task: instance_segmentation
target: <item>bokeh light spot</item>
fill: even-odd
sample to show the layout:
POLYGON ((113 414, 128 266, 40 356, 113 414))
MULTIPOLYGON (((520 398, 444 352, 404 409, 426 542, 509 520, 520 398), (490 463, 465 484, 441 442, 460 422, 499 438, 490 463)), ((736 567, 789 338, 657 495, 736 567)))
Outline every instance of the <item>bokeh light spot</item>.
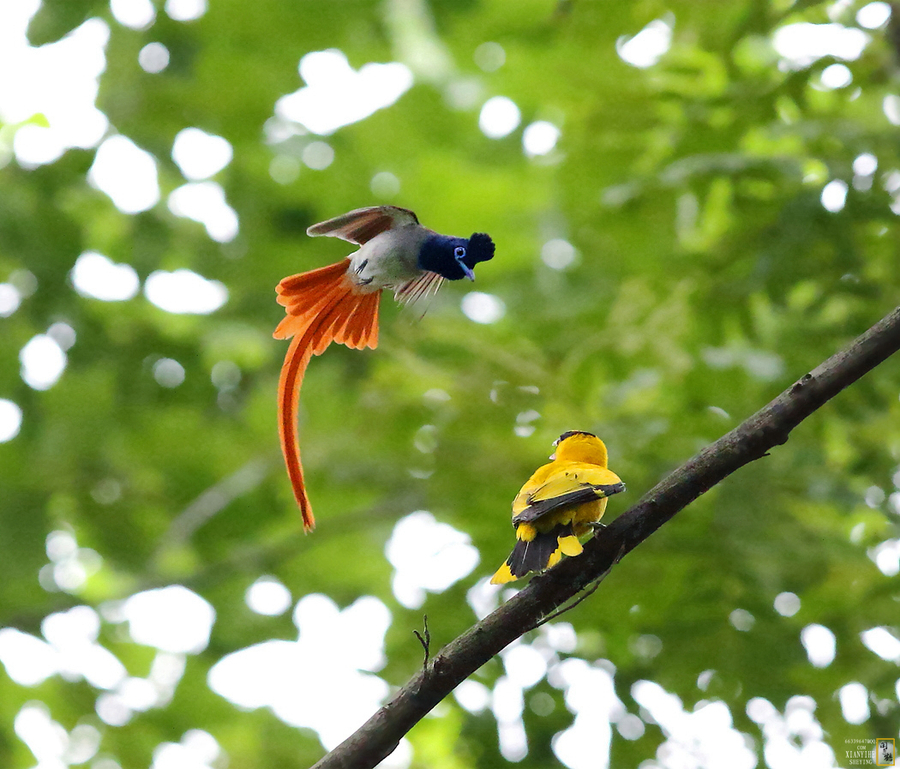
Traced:
POLYGON ((239 233, 239 223, 236 211, 228 205, 221 185, 214 181, 189 182, 173 190, 168 199, 168 207, 173 214, 196 221, 204 225, 210 238, 218 242, 231 242, 239 233))
POLYGON ((779 614, 786 617, 794 616, 799 610, 801 606, 800 598, 795 594, 791 592, 782 592, 774 599, 774 607, 779 614))
POLYGON ((856 16, 856 20, 859 25, 867 29, 877 29, 885 25, 890 19, 892 13, 891 4, 878 0, 875 2, 871 2, 859 9, 856 16))
POLYGON ((108 129, 108 119, 95 105, 99 78, 106 68, 105 48, 110 38, 109 26, 99 18, 90 18, 55 42, 31 47, 26 33, 31 18, 39 7, 39 2, 3 2, 0 25, 0 65, 7 74, 0 85, 0 122, 6 125, 6 135, 0 143, 0 167, 9 159, 8 139, 11 127, 27 122, 13 132, 12 149, 19 164, 28 168, 55 161, 69 147, 88 149, 96 146, 108 129), (29 123, 35 116, 41 116, 44 125, 29 123))
POLYGON ((418 511, 408 515, 397 522, 385 548, 386 556, 394 568, 392 587, 395 596, 400 603, 408 608, 419 608, 425 601, 426 591, 441 592, 469 574, 478 565, 480 558, 477 550, 472 546, 470 537, 447 524, 438 522, 430 512, 418 511))
POLYGON ((140 148, 128 138, 120 135, 114 135, 105 140, 97 150, 95 158, 88 175, 89 181, 97 188, 109 196, 117 208, 126 214, 135 214, 150 209, 159 201, 160 197, 156 160, 150 153, 140 148))
POLYGON ((72 347, 76 340, 76 334, 73 328, 69 324, 60 321, 52 324, 47 331, 47 335, 57 343, 64 352, 72 347))
POLYGON ((900 640, 888 628, 882 627, 875 627, 862 632, 860 635, 863 644, 873 652, 883 659, 897 663, 900 663, 900 640))
POLYGON ((183 22, 197 20, 207 12, 207 0, 166 0, 165 7, 166 14, 173 20, 183 22))
POLYGON ((803 628, 800 635, 801 641, 807 653, 808 658, 813 667, 824 668, 831 664, 836 654, 836 639, 834 634, 830 629, 819 624, 810 624, 803 628))
POLYGON ((26 384, 36 390, 46 390, 53 386, 60 378, 67 364, 67 356, 58 343, 50 335, 42 334, 32 338, 20 351, 21 375, 26 384))
POLYGON ((321 141, 314 141, 304 147, 301 156, 304 163, 310 168, 314 170, 323 170, 330 166, 334 160, 335 154, 333 148, 325 142, 321 141))
POLYGON ((850 69, 843 64, 835 63, 825 68, 821 74, 821 82, 824 87, 830 89, 840 89, 848 86, 853 82, 853 77, 850 69))
POLYGON ((656 64, 659 60, 669 49, 671 45, 672 33, 672 26, 663 19, 657 19, 649 23, 634 36, 619 38, 616 43, 616 49, 619 56, 628 64, 637 68, 646 68, 656 64))
POLYGON ((208 133, 198 128, 190 127, 180 131, 173 142, 172 157, 187 180, 198 181, 211 177, 226 167, 232 161, 233 151, 231 144, 223 137, 208 133))
POLYGON ((773 35, 773 46, 787 67, 791 69, 800 69, 808 66, 819 59, 828 56, 848 61, 858 59, 869 41, 869 36, 861 30, 836 23, 820 24, 800 22, 784 26, 776 30, 773 35))
POLYGON ((501 652, 501 656, 507 676, 518 686, 524 688, 530 688, 539 682, 547 674, 547 663, 543 655, 531 645, 520 642, 511 645, 501 652))
POLYGON ((399 178, 391 172, 383 171, 375 174, 370 183, 370 188, 373 194, 382 198, 391 198, 396 196, 400 192, 401 186, 399 178))
POLYGON ((391 622, 390 612, 382 602, 372 596, 364 596, 341 611, 329 597, 312 593, 299 601, 294 612, 294 621, 299 631, 298 641, 271 640, 245 648, 224 657, 209 670, 208 683, 213 691, 242 708, 269 707, 279 719, 289 724, 316 730, 324 746, 330 750, 348 736, 377 709, 388 694, 388 685, 384 681, 368 672, 379 669, 384 663, 384 636, 391 622), (297 692, 324 692, 341 692, 339 697, 302 697, 297 692))
POLYGON ((522 142, 525 153, 528 157, 542 156, 548 154, 554 149, 561 134, 560 129, 548 121, 537 121, 528 125, 523 132, 522 142))
POLYGON ((7 674, 12 681, 23 686, 36 686, 58 672, 58 655, 49 644, 36 637, 13 628, 1 628, 0 633, 0 661, 4 666, 7 674))
POLYGON ((153 3, 149 0, 110 0, 110 10, 117 22, 126 27, 137 30, 142 30, 147 28, 155 21, 156 13, 153 3))
POLYGON ((136 271, 129 265, 116 263, 102 254, 92 251, 86 251, 79 256, 71 272, 71 279, 77 291, 83 296, 108 301, 121 301, 133 298, 140 290, 140 282, 136 271))
POLYGON ((483 712, 490 704, 491 698, 491 691, 483 684, 470 678, 462 682, 453 692, 455 698, 462 708, 471 713, 476 714, 483 712))
POLYGON ((631 689, 632 696, 664 733, 666 740, 659 748, 658 755, 680 756, 691 763, 685 765, 700 765, 712 767, 729 767, 733 769, 753 769, 757 764, 757 756, 750 748, 743 734, 735 728, 731 712, 726 704, 720 701, 700 701, 691 712, 685 708, 680 698, 668 692, 656 682, 642 680, 635 683, 631 689), (703 756, 701 765, 687 756, 703 756))
POLYGON ((481 292, 470 292, 462 298, 461 306, 463 313, 471 320, 480 324, 491 324, 497 322, 505 315, 506 309, 502 300, 494 295, 481 292))
POLYGON ((153 762, 150 769, 206 769, 220 764, 221 749, 214 737, 207 732, 197 729, 193 729, 186 732, 179 743, 165 742, 157 746, 153 752, 153 762))
POLYGON ((844 208, 848 189, 847 183, 839 179, 835 179, 826 184, 821 193, 821 205, 828 211, 832 213, 838 213, 844 208))
POLYGON ((138 62, 142 69, 148 73, 155 74, 164 70, 168 66, 170 59, 169 49, 164 44, 157 42, 151 42, 144 46, 140 51, 138 55, 138 62))
POLYGON ((521 114, 517 105, 510 98, 503 96, 496 96, 486 101, 479 114, 479 127, 487 137, 495 139, 503 138, 513 132, 519 125, 521 118, 521 114))
POLYGON ((199 653, 207 647, 216 612, 209 603, 191 590, 179 585, 168 586, 135 594, 126 600, 122 608, 124 618, 128 621, 130 635, 135 642, 173 653, 199 653))
POLYGON ((222 360, 213 365, 211 372, 211 380, 214 386, 218 389, 227 391, 235 389, 240 383, 242 376, 240 367, 232 361, 228 360, 222 360))
POLYGON ((38 761, 38 766, 67 766, 62 762, 68 746, 68 735, 61 725, 50 718, 49 710, 44 703, 30 703, 23 706, 15 716, 13 723, 15 733, 28 747, 38 761))
POLYGON ((170 358, 162 358, 154 363, 153 368, 153 374, 156 381, 163 387, 170 388, 174 388, 182 384, 185 378, 185 368, 177 361, 170 358))
POLYGON ((740 608, 732 611, 729 616, 729 620, 733 627, 739 631, 746 632, 750 630, 755 623, 755 617, 749 612, 740 608))
POLYGON ((271 161, 269 167, 269 173, 273 180, 280 184, 284 185, 289 184, 296 180, 299 175, 301 168, 301 164, 299 160, 291 155, 283 154, 278 154, 271 161))
POLYGON ((552 269, 559 270, 564 270, 571 266, 576 262, 577 256, 577 252, 573 245, 564 239, 556 238, 548 241, 542 246, 541 253, 541 257, 544 263, 552 269))
POLYGON ((870 176, 874 174, 878 167, 878 160, 876 156, 870 153, 862 153, 854 159, 852 166, 854 174, 861 176, 870 176))
POLYGON ((504 65, 506 58, 506 53, 503 47, 499 44, 495 42, 484 42, 475 49, 473 56, 476 65, 485 72, 494 72, 504 65))
POLYGON ((256 613, 267 616, 276 616, 282 614, 290 608, 292 601, 291 593, 286 586, 279 581, 271 577, 260 577, 246 591, 245 600, 249 608, 256 613))
POLYGON ((868 699, 868 691, 864 685, 858 682, 852 682, 845 685, 839 690, 838 695, 843 717, 848 723, 857 725, 866 722, 870 716, 870 711, 868 699))
POLYGON ((35 124, 27 124, 17 130, 13 139, 13 150, 20 165, 26 168, 33 168, 38 166, 52 163, 60 158, 65 150, 65 146, 60 136, 49 127, 35 124))
POLYGON ((18 436, 21 426, 23 417, 21 408, 13 401, 6 399, 0 398, 0 443, 7 442, 18 436))
POLYGON ((12 283, 0 283, 0 317, 8 317, 14 313, 20 305, 21 301, 21 296, 19 292, 12 283))
POLYGON ((375 112, 396 102, 413 84, 413 74, 406 65, 396 62, 382 64, 370 62, 354 72, 343 52, 335 49, 307 53, 300 61, 300 74, 307 85, 295 92, 282 97, 276 102, 275 113, 281 118, 301 124, 314 134, 327 135, 346 125, 362 120, 375 112))
POLYGON ((208 314, 220 308, 227 301, 228 293, 224 285, 216 281, 207 279, 187 269, 180 269, 173 272, 157 271, 150 274, 145 282, 144 291, 149 301, 158 307, 168 312, 183 314, 208 314))

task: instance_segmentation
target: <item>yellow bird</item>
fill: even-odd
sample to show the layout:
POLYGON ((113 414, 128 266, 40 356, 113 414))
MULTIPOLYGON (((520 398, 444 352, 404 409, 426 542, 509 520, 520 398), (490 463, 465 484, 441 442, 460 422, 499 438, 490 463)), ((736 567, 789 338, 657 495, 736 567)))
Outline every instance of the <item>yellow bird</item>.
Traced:
POLYGON ((515 528, 517 541, 512 553, 491 579, 491 584, 502 584, 516 580, 531 572, 542 572, 558 563, 562 555, 573 556, 582 553, 582 545, 578 538, 596 527, 606 508, 609 495, 625 491, 625 484, 607 467, 608 457, 605 444, 593 434, 582 431, 570 431, 562 434, 554 443, 556 450, 550 457, 551 462, 539 468, 520 490, 512 505, 512 523, 515 528))

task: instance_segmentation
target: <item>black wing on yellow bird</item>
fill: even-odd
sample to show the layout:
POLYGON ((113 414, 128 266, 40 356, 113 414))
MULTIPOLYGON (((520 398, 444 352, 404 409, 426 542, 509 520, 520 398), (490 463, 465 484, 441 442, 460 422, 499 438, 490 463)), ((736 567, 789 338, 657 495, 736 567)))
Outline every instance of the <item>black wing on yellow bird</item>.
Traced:
POLYGON ((564 433, 555 443, 557 449, 550 463, 539 468, 522 488, 513 503, 513 520, 517 541, 508 559, 493 576, 491 583, 501 584, 515 580, 531 572, 543 571, 555 565, 563 555, 573 556, 582 553, 582 546, 578 538, 591 530, 604 513, 608 497, 625 490, 625 486, 615 474, 607 468, 607 451, 602 441, 592 434, 579 431, 564 433))
POLYGON ((554 497, 536 500, 513 517, 513 524, 531 523, 554 511, 562 510, 607 497, 625 491, 625 484, 621 482, 610 484, 591 484, 586 482, 569 491, 564 492, 554 497))

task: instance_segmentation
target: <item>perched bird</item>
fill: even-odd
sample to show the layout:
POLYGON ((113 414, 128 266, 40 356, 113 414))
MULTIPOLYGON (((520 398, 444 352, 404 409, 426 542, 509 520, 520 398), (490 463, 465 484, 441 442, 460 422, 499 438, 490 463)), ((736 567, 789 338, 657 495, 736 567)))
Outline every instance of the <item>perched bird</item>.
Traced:
POLYGON ((494 256, 494 244, 489 235, 477 232, 467 239, 442 235, 422 226, 412 211, 392 206, 378 206, 355 210, 307 228, 307 235, 336 237, 358 245, 359 249, 339 263, 284 278, 277 287, 277 302, 285 307, 286 314, 273 333, 276 339, 293 338, 286 354, 279 381, 279 430, 282 450, 305 530, 313 530, 315 522, 305 487, 297 437, 297 412, 300 387, 311 356, 321 354, 333 341, 355 349, 377 347, 379 299, 382 289, 390 289, 402 304, 436 293, 444 280, 474 279, 473 269, 477 263, 489 260, 494 256))
POLYGON ((554 443, 556 450, 550 457, 551 462, 540 467, 522 487, 512 505, 512 523, 515 528, 517 541, 508 559, 492 577, 491 584, 502 584, 516 580, 531 572, 543 571, 558 563, 562 555, 575 556, 583 551, 578 537, 597 527, 607 505, 607 497, 625 490, 625 486, 616 474, 607 468, 608 456, 604 443, 593 434, 581 431, 570 431, 562 434, 554 443))

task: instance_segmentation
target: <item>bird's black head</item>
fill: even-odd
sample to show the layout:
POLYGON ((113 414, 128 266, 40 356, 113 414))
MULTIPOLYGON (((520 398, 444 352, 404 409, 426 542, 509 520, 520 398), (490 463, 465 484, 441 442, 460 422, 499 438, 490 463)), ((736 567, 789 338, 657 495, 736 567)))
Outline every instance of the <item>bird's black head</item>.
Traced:
POLYGON ((429 235, 420 248, 418 266, 422 269, 434 272, 449 280, 458 280, 464 278, 474 280, 473 269, 477 263, 489 260, 494 256, 495 245, 488 234, 476 233, 467 239, 435 234, 429 235))

